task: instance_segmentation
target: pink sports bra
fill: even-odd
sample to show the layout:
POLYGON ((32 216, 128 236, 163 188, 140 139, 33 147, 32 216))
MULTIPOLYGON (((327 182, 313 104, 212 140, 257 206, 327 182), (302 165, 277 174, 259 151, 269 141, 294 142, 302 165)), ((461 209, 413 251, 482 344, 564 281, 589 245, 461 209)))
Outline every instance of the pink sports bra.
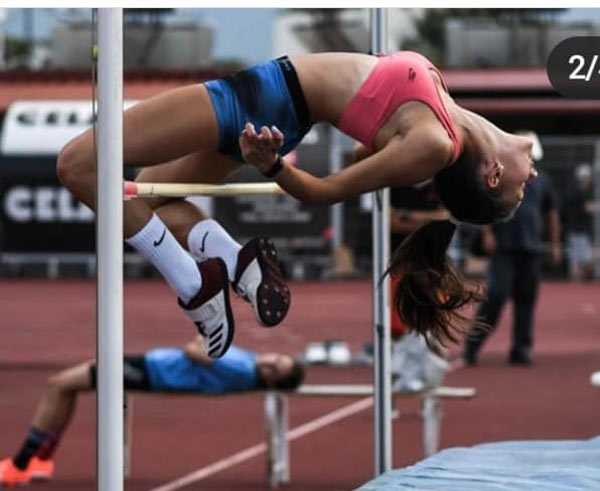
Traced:
POLYGON ((460 138, 439 93, 434 79, 428 71, 433 70, 441 76, 439 70, 425 57, 415 52, 401 51, 381 57, 343 113, 339 123, 340 130, 372 149, 376 134, 392 114, 404 103, 412 100, 425 103, 431 108, 446 130, 454 145, 452 164, 460 156, 461 147, 460 138))

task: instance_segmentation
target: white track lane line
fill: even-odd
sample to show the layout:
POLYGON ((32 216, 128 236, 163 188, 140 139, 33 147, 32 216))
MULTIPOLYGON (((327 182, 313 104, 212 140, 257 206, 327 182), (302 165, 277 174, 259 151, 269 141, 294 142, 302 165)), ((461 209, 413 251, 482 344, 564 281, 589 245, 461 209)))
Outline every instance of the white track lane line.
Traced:
MULTIPOLYGON (((173 491, 201 480, 232 467, 267 451, 267 444, 262 442, 241 451, 164 485, 152 489, 151 491, 173 491)), ((349 405, 343 407, 309 422, 290 430, 286 434, 286 439, 290 441, 294 440, 317 430, 323 427, 360 412, 372 406, 373 404, 373 397, 367 397, 349 405)))

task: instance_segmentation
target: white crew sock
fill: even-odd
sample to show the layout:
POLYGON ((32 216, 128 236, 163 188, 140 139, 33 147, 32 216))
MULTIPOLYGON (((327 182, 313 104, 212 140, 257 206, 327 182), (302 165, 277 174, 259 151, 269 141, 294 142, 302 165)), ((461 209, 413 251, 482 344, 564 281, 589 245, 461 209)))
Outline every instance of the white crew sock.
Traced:
POLYGON ((212 257, 221 257, 226 264, 230 281, 234 281, 238 254, 242 246, 232 238, 226 230, 217 222, 211 219, 206 219, 197 223, 190 231, 188 237, 188 245, 191 255, 199 262, 212 257))
POLYGON ((125 241, 138 251, 156 267, 182 301, 187 304, 198 292, 202 285, 202 279, 196 262, 190 255, 177 241, 171 232, 157 215, 153 214, 148 223, 138 232, 125 241))

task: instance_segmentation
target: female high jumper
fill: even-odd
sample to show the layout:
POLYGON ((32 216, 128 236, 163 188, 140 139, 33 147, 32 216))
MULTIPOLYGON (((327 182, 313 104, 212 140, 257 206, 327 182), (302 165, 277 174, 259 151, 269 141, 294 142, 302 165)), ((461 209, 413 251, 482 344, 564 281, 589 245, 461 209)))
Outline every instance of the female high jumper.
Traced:
MULTIPOLYGON (((482 225, 509 218, 523 198, 525 184, 536 176, 531 155, 532 143, 529 138, 504 132, 480 116, 462 108, 450 96, 439 70, 425 57, 415 52, 401 51, 385 56, 350 53, 323 53, 281 57, 221 79, 174 89, 134 105, 124 113, 124 165, 143 168, 136 181, 219 183, 245 163, 257 167, 263 175, 276 181, 288 194, 304 202, 330 204, 385 187, 411 185, 433 178, 438 195, 455 220, 482 225), (314 122, 328 122, 360 142, 354 165, 320 179, 286 162, 282 156, 296 147, 314 122)), ((155 265, 177 294, 179 303, 204 337, 209 356, 222 357, 233 339, 234 323, 229 301, 229 284, 252 305, 261 325, 272 326, 282 322, 290 306, 290 293, 279 271, 275 249, 267 238, 255 238, 242 247, 220 225, 183 199, 154 198, 130 200, 124 206, 125 240, 155 265)), ((393 300, 406 326, 436 339, 454 338, 459 308, 478 297, 478 292, 464 283, 446 261, 446 249, 456 227, 448 221, 429 223, 410 236, 393 256, 390 268, 402 275, 393 300)), ((58 156, 58 176, 80 201, 94 208, 95 183, 93 130, 88 130, 67 144, 58 156)))

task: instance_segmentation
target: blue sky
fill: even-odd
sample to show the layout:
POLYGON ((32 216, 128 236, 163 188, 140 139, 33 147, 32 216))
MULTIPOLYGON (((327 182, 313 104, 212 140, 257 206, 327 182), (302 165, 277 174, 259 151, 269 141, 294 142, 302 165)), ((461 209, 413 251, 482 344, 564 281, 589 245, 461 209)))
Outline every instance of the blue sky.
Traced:
MULTIPOLYGON (((272 44, 273 21, 276 14, 281 9, 265 8, 244 9, 238 8, 221 9, 213 8, 193 9, 184 8, 175 10, 178 16, 204 19, 215 27, 214 58, 238 58, 250 63, 263 61, 271 57, 273 53, 272 44)), ((44 39, 48 37, 54 24, 60 16, 60 9, 39 9, 30 9, 33 19, 34 31, 36 39, 44 39)), ((24 9, 7 9, 7 18, 5 24, 6 31, 10 35, 22 37, 24 32, 24 9)), ((88 14, 91 9, 80 9, 83 14, 88 14)))
POLYGON ((280 9, 265 8, 243 9, 236 8, 224 9, 208 8, 204 9, 177 9, 181 16, 198 16, 211 22, 215 27, 216 34, 214 52, 215 58, 241 58, 250 63, 260 62, 270 58, 273 54, 273 24, 276 14, 280 9))

